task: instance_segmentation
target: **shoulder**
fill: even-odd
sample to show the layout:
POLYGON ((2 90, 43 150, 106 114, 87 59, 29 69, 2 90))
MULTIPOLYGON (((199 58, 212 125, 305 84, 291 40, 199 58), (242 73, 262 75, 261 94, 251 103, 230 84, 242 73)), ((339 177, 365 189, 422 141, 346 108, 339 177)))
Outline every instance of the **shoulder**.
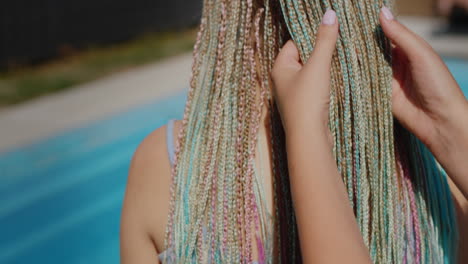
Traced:
POLYGON ((139 180, 142 180, 143 176, 149 174, 148 172, 153 171, 161 167, 166 167, 162 165, 168 165, 169 160, 168 158, 166 137, 167 129, 167 124, 155 130, 143 139, 143 141, 139 144, 132 157, 129 177, 136 178, 139 180), (142 173, 135 173, 133 172, 144 172, 142 173))
POLYGON ((161 176, 162 172, 170 171, 170 163, 168 149, 168 133, 171 133, 173 141, 177 136, 177 132, 180 127, 181 121, 175 121, 171 131, 168 131, 169 127, 165 125, 155 130, 147 136, 144 139, 138 146, 133 155, 131 162, 129 174, 129 181, 135 181, 139 182, 144 181, 145 183, 153 181, 157 182, 159 177, 154 176, 161 176))
MULTIPOLYGON (((168 126, 166 125, 155 130, 151 133, 139 144, 132 157, 129 171, 122 215, 122 228, 130 228, 134 226, 141 232, 151 236, 158 246, 158 238, 163 236, 169 207, 171 176, 171 168, 167 146, 167 133, 168 126)), ((176 121, 172 132, 175 139, 177 132, 180 126, 180 122, 176 121)))

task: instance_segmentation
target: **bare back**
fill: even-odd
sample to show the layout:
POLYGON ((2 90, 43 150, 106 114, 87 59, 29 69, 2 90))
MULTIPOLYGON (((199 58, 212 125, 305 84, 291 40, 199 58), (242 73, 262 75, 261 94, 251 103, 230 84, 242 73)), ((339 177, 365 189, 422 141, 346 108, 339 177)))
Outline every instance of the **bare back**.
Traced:
MULTIPOLYGON (((154 131, 140 144, 133 157, 128 182, 122 217, 121 239, 129 239, 133 242, 121 243, 122 250, 121 255, 122 263, 146 263, 145 260, 135 261, 136 254, 123 252, 141 251, 141 247, 145 248, 152 247, 153 255, 153 262, 157 256, 156 252, 160 253, 166 250, 164 243, 170 200, 171 170, 171 157, 173 148, 168 146, 171 135, 175 146, 181 122, 175 120, 172 131, 168 131, 168 125, 164 126, 154 131)), ((259 131, 258 145, 255 162, 262 180, 268 210, 271 212, 273 206, 272 191, 272 182, 270 148, 267 133, 268 124, 264 121, 259 131)), ((258 254, 254 248, 254 258, 258 254)))

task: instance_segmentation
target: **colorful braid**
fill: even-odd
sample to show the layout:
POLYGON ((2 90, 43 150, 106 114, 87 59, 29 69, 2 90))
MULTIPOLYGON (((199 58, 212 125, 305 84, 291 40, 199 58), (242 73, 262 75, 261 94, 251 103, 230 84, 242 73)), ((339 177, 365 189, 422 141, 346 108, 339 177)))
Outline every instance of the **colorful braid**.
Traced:
POLYGON ((283 128, 271 94, 271 82, 269 76, 276 56, 287 39, 292 38, 299 49, 302 61, 307 61, 315 44, 315 37, 324 12, 329 8, 336 11, 340 25, 340 34, 332 64, 329 126, 334 140, 334 155, 365 243, 374 263, 456 263, 457 233, 453 202, 445 175, 424 145, 394 121, 391 110, 391 90, 392 76, 390 44, 380 29, 378 19, 381 5, 391 6, 391 2, 380 0, 239 0, 205 0, 199 33, 194 49, 191 83, 181 129, 176 147, 175 165, 172 170, 171 202, 165 244, 169 251, 163 263, 250 263, 253 259, 253 247, 258 251, 258 263, 301 263, 297 230, 290 192, 283 128), (255 161, 258 133, 265 105, 269 115, 274 196, 273 221, 269 219, 255 161))

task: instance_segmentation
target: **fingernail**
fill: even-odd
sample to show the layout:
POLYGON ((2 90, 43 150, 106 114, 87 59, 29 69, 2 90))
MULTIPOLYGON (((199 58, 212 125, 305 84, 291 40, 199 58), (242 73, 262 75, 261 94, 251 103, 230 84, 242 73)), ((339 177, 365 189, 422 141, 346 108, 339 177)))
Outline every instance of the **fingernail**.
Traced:
POLYGON ((387 20, 393 20, 394 18, 393 14, 392 13, 389 8, 388 8, 385 6, 382 7, 382 12, 384 16, 387 20))
POLYGON ((334 25, 336 22, 336 12, 330 9, 328 10, 327 10, 323 17, 322 22, 323 24, 328 25, 334 25))

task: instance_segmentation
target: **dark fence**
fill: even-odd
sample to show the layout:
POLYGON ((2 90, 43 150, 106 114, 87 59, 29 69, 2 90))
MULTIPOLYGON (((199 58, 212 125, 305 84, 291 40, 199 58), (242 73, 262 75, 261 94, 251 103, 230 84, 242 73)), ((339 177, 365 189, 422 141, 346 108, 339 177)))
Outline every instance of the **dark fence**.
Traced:
POLYGON ((77 0, 73 1, 61 0, 0 0, 0 68, 4 68, 9 65, 37 62, 57 55, 62 47, 78 48, 91 45, 113 43, 128 39, 149 32, 161 31, 184 28, 198 23, 200 17, 202 4, 202 0, 77 0))

